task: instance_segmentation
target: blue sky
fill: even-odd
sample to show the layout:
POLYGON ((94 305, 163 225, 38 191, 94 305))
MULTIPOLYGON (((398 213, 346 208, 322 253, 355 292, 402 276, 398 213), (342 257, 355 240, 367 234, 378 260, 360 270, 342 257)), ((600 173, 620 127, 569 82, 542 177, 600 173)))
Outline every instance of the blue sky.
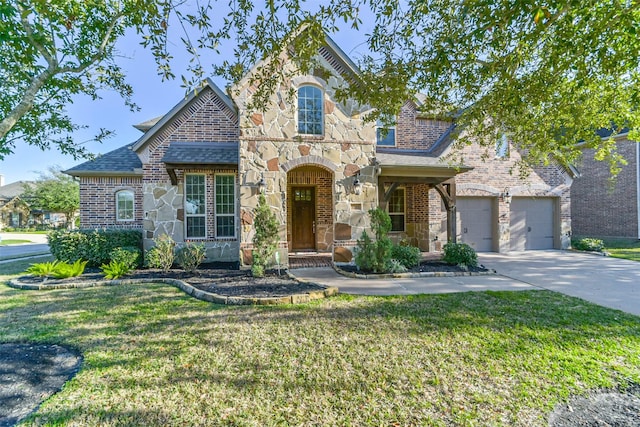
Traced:
MULTIPOLYGON (((176 79, 163 82, 157 74, 152 55, 139 45, 140 36, 133 34, 120 40, 117 46, 122 56, 119 62, 127 75, 127 79, 134 89, 134 100, 142 110, 135 112, 130 112, 117 94, 103 91, 101 100, 94 101, 85 96, 73 99, 67 110, 71 118, 78 124, 87 125, 89 128, 73 135, 76 141, 87 141, 102 128, 114 131, 115 135, 101 144, 91 143, 85 145, 95 154, 107 152, 138 139, 141 134, 133 125, 164 114, 180 101, 185 94, 184 89, 180 87, 180 46, 176 45, 173 52, 176 59, 173 64, 176 79)), ((83 159, 74 160, 72 156, 64 155, 53 149, 45 152, 31 146, 18 142, 13 154, 0 161, 0 174, 4 175, 5 184, 21 180, 32 180, 38 177, 40 172, 46 172, 49 167, 57 165, 65 169, 69 168, 84 161, 83 159)), ((358 56, 358 51, 366 48, 363 46, 365 29, 358 32, 347 28, 330 36, 354 61, 358 56)), ((214 82, 224 90, 226 81, 214 77, 214 82)), ((205 58, 205 63, 212 63, 215 59, 205 58)))

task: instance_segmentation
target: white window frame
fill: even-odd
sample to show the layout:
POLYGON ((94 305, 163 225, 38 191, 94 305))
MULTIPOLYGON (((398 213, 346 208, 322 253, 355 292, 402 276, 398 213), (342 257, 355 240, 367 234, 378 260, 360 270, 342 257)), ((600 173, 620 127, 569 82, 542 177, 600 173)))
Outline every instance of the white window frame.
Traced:
POLYGON ((396 120, 393 121, 394 125, 390 126, 386 126, 383 120, 379 119, 376 123, 376 145, 382 147, 393 147, 397 146, 396 131, 396 120), (388 136, 390 131, 393 131, 393 144, 380 144, 380 136, 379 134, 382 129, 387 129, 388 132, 385 138, 388 136))
POLYGON ((221 173, 219 174, 215 174, 214 179, 214 227, 216 235, 216 238, 232 239, 237 238, 237 224, 238 220, 236 215, 237 211, 236 179, 236 175, 232 173, 221 173), (218 211, 217 196, 218 189, 217 182, 217 177, 228 176, 232 178, 232 201, 231 205, 234 211, 231 213, 220 214, 218 211), (218 217, 231 217, 233 220, 233 235, 226 236, 222 236, 218 235, 218 223, 217 221, 218 217))
POLYGON ((116 222, 130 222, 135 221, 135 192, 130 189, 121 189, 115 192, 115 206, 116 222), (125 194, 130 194, 132 198, 131 214, 131 218, 120 218, 120 210, 121 212, 119 200, 120 195, 124 195, 125 194))
MULTIPOLYGON (((390 212, 391 203, 387 203, 387 212, 390 217, 399 216, 403 218, 402 224, 403 224, 402 230, 392 230, 389 232, 396 233, 401 233, 406 232, 406 216, 407 212, 406 193, 406 187, 399 187, 394 190, 394 194, 395 193, 402 190, 403 208, 403 212, 390 212)), ((393 225, 393 220, 392 223, 393 225)))
POLYGON ((297 130, 300 135, 316 136, 323 136, 325 129, 325 122, 324 99, 324 93, 323 89, 317 86, 310 84, 304 84, 299 87, 297 91, 297 124, 297 130), (320 94, 320 132, 316 134, 317 133, 309 133, 301 132, 300 127, 300 116, 301 112, 300 105, 300 91, 305 87, 309 87, 317 90, 320 94))
POLYGON ((185 239, 195 240, 202 239, 206 239, 208 235, 207 207, 208 203, 207 198, 207 175, 202 173, 186 173, 184 176, 184 200, 183 204, 184 208, 184 233, 185 239), (203 212, 198 214, 188 213, 188 209, 187 204, 190 203, 187 198, 187 176, 200 176, 204 177, 204 203, 203 212), (203 217, 204 219, 205 227, 204 236, 188 236, 188 217, 203 217))

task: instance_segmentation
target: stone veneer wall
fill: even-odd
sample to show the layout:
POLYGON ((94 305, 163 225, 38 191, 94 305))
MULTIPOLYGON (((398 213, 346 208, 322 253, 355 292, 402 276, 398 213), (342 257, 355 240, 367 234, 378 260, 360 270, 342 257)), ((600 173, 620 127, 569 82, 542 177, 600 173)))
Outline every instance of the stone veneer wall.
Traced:
MULTIPOLYGON (((147 249, 153 245, 153 239, 167 233, 178 243, 184 242, 184 190, 183 179, 184 171, 177 171, 178 185, 172 185, 162 158, 171 142, 237 142, 239 137, 238 120, 235 111, 231 111, 223 101, 219 99, 211 89, 205 88, 167 124, 154 135, 139 152, 143 164, 144 178, 143 186, 144 236, 144 244, 147 249)), ((207 261, 237 261, 239 257, 239 230, 233 239, 217 239, 214 234, 214 173, 230 173, 226 170, 190 170, 189 173, 203 173, 207 175, 206 183, 207 187, 208 213, 207 223, 208 237, 202 240, 207 248, 207 261)))
POLYGON ((584 150, 582 162, 578 166, 581 176, 575 179, 572 188, 571 206, 573 234, 577 236, 596 237, 615 237, 638 238, 638 194, 637 157, 638 143, 624 139, 618 142, 619 153, 627 160, 628 164, 624 166, 614 182, 610 182, 610 172, 608 163, 594 160, 594 150, 590 149, 584 150))
POLYGON ((142 201, 143 197, 142 177, 113 177, 105 176, 103 177, 80 177, 80 204, 82 208, 80 212, 80 228, 141 228, 143 217, 142 201), (116 221, 116 212, 115 193, 121 190, 130 190, 134 192, 134 221, 116 221))

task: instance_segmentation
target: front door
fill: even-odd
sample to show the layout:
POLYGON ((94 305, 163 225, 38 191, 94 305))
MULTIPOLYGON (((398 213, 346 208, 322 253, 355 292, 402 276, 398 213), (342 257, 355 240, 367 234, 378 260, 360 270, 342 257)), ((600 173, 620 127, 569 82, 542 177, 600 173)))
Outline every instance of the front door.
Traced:
POLYGON ((292 193, 293 193, 292 216, 292 245, 294 250, 315 250, 315 192, 313 187, 294 187, 292 193))

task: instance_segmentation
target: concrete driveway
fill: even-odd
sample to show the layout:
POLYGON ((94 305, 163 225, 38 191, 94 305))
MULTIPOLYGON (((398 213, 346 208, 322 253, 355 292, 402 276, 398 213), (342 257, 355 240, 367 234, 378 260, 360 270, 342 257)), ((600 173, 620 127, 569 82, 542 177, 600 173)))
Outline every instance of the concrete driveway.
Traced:
POLYGON ((495 270, 501 275, 541 288, 584 299, 606 307, 617 309, 640 316, 640 263, 592 254, 579 253, 568 251, 528 251, 526 252, 505 254, 489 253, 480 254, 479 259, 482 264, 495 270))
POLYGON ((472 276, 400 279, 376 279, 367 280, 347 278, 328 268, 309 268, 292 270, 293 274, 302 279, 322 284, 337 286, 341 293, 372 295, 403 295, 427 293, 441 293, 495 290, 523 290, 546 289, 581 298, 600 305, 634 314, 640 316, 640 263, 595 255, 563 251, 528 251, 508 254, 482 253, 478 256, 480 263, 499 272, 497 276, 472 276))

